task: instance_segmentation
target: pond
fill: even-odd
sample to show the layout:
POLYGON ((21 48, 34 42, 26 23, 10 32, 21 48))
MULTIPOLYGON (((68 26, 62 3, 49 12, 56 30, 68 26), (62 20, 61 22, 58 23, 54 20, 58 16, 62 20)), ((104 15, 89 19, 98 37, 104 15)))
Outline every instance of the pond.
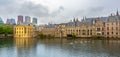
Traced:
POLYGON ((0 39, 0 57, 120 57, 120 40, 99 40, 83 39, 68 40, 66 39, 35 39, 31 38, 25 39, 20 38, 18 39, 0 39))

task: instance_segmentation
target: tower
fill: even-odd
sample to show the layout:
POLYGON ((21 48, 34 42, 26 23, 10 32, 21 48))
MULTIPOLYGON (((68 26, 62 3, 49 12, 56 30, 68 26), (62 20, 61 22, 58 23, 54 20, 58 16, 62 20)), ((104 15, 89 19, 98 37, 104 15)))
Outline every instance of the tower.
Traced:
POLYGON ((4 23, 1 17, 0 18, 0 24, 4 24, 4 23))
POLYGON ((75 22, 76 21, 74 17, 73 22, 75 22))
POLYGON ((24 16, 20 15, 19 14, 17 24, 19 24, 23 23, 23 17, 24 16))
POLYGON ((31 17, 29 16, 25 16, 25 21, 26 25, 30 24, 31 22, 31 17))
POLYGON ((33 18, 32 23, 34 24, 32 25, 37 25, 37 18, 33 18))
POLYGON ((78 18, 77 17, 76 22, 79 22, 78 18))
POLYGON ((116 16, 119 16, 119 13, 117 9, 116 16))
POLYGON ((86 23, 85 18, 87 17, 84 18, 83 16, 82 25, 86 25, 86 23))

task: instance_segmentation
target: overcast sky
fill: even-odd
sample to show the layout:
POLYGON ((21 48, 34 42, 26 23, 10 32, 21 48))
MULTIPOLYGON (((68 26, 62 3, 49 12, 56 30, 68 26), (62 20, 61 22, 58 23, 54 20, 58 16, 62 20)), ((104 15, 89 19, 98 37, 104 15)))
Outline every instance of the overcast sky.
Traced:
POLYGON ((38 24, 46 24, 50 22, 53 23, 58 23, 69 22, 71 20, 75 17, 79 18, 79 20, 83 18, 82 17, 86 16, 87 17, 95 17, 108 16, 112 13, 116 13, 117 9, 120 11, 120 0, 0 0, 0 16, 6 23, 6 19, 9 18, 15 18, 17 21, 17 16, 20 15, 26 16, 37 17, 38 19, 38 24))

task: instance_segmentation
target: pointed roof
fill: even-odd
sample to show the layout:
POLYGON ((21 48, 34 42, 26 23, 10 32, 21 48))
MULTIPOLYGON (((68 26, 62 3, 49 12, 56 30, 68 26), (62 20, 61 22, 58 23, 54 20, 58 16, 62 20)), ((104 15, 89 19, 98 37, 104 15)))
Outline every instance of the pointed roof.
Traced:
POLYGON ((74 17, 73 22, 75 22, 76 21, 74 17))
POLYGON ((78 18, 77 17, 76 22, 79 22, 78 18))
POLYGON ((116 15, 119 16, 119 13, 117 9, 116 15))

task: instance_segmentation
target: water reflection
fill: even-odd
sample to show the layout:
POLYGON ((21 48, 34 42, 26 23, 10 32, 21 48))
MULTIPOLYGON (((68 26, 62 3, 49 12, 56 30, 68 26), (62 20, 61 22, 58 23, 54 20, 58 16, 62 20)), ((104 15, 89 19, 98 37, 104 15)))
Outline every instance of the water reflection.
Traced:
POLYGON ((3 39, 5 40, 0 40, 0 46, 3 46, 1 47, 0 48, 0 57, 120 57, 120 40, 99 40, 83 39, 68 40, 66 39, 40 39, 28 38, 22 39, 24 38, 18 38, 10 40, 3 39))
POLYGON ((15 38, 14 41, 14 43, 17 48, 16 52, 17 50, 17 57, 32 57, 36 55, 36 42, 34 38, 15 38))
POLYGON ((46 50, 43 51, 47 51, 45 53, 49 55, 45 57, 55 57, 53 56, 62 57, 119 57, 120 51, 119 52, 120 48, 120 40, 98 40, 84 39, 70 40, 63 39, 63 41, 62 41, 60 39, 56 39, 52 40, 46 40, 38 41, 44 45, 45 46, 41 46, 46 50))

